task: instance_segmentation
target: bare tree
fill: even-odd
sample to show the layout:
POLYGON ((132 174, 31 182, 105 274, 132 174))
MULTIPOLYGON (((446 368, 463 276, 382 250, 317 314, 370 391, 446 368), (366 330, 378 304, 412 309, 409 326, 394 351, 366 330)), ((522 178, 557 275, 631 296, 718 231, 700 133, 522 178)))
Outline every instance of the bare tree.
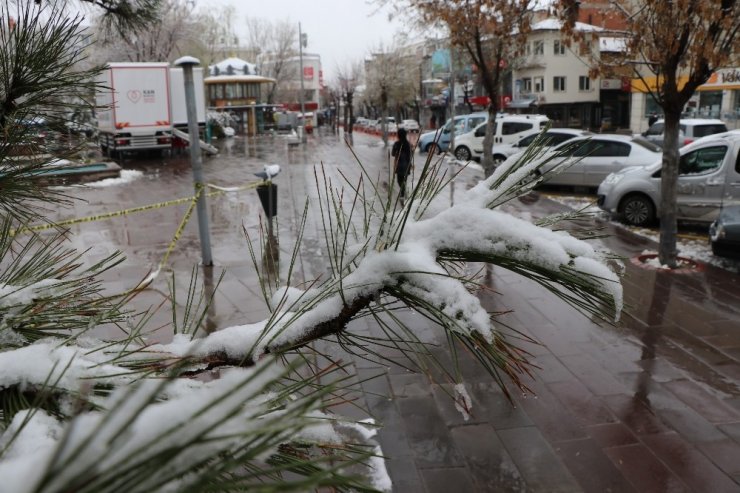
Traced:
POLYGON ((228 56, 239 47, 239 39, 235 30, 233 20, 236 15, 236 8, 232 5, 217 7, 209 6, 198 14, 195 23, 198 27, 198 39, 200 47, 202 61, 207 65, 211 65, 228 56))
MULTIPOLYGON (((700 85, 705 83, 716 70, 734 62, 740 45, 740 3, 735 0, 644 0, 638 3, 628 0, 611 0, 610 5, 622 12, 625 22, 625 51, 616 64, 631 65, 644 88, 662 109, 665 120, 664 142, 661 175, 661 203, 657 204, 660 221, 659 259, 662 264, 676 267, 677 203, 677 191, 679 164, 679 121, 685 106, 700 85)), ((575 0, 561 0, 559 12, 565 20, 565 31, 577 39, 577 33, 573 28, 578 17, 579 2, 575 0)), ((594 64, 595 70, 604 70, 604 65, 594 64)))
POLYGON ((298 100, 292 97, 296 89, 288 86, 288 81, 296 80, 296 64, 291 62, 298 56, 298 37, 297 26, 289 20, 277 21, 273 23, 269 21, 258 19, 248 19, 247 24, 249 29, 248 44, 258 50, 261 45, 257 59, 263 75, 275 79, 275 81, 267 95, 267 102, 272 103, 278 100, 298 100))
MULTIPOLYGON (((504 69, 501 61, 517 54, 524 42, 524 35, 529 31, 530 15, 536 3, 534 0, 406 0, 394 3, 401 12, 405 12, 422 27, 437 26, 445 30, 448 34, 452 45, 462 48, 477 67, 480 79, 484 89, 489 98, 488 111, 488 121, 483 147, 484 152, 482 162, 486 176, 490 176, 494 169, 492 149, 495 118, 499 108, 500 88, 504 69)), ((389 3, 389 0, 379 0, 380 3, 389 3)))
POLYGON ((354 95, 358 85, 362 83, 362 65, 358 62, 353 62, 337 68, 337 73, 335 86, 338 88, 338 91, 345 103, 344 110, 344 128, 347 133, 352 133, 352 126, 354 119, 354 95))
POLYGON ((406 96, 404 77, 406 72, 403 68, 405 61, 402 55, 402 48, 397 46, 386 48, 381 44, 372 51, 372 55, 365 61, 366 85, 366 99, 376 110, 380 112, 383 142, 386 146, 388 139, 386 118, 389 114, 389 107, 397 108, 400 103, 406 96))
POLYGON ((96 24, 98 47, 95 52, 98 59, 103 58, 107 61, 112 59, 136 62, 159 61, 167 61, 181 54, 180 49, 186 43, 196 38, 198 32, 193 21, 193 5, 185 0, 162 0, 157 11, 158 18, 145 26, 132 28, 124 34, 117 25, 105 22, 105 18, 99 18, 96 24))

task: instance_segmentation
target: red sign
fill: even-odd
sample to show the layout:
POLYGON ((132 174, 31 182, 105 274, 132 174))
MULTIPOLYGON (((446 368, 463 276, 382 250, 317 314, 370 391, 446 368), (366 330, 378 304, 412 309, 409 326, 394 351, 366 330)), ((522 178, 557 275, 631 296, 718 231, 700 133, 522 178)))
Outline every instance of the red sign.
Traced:
POLYGON ((309 66, 310 67, 304 67, 303 70, 303 74, 304 80, 313 80, 314 74, 314 68, 309 66))
POLYGON ((631 79, 628 77, 622 77, 621 82, 621 87, 622 91, 627 92, 631 92, 631 79))

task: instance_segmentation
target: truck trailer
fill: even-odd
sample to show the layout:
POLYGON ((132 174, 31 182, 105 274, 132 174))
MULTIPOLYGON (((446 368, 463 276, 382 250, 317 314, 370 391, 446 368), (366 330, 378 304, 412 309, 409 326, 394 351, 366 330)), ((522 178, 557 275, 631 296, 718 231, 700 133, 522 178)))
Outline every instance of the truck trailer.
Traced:
MULTIPOLYGON (((170 67, 168 63, 138 62, 134 63, 112 62, 106 65, 98 80, 100 84, 96 96, 99 143, 105 155, 114 156, 126 151, 155 150, 170 151, 173 143, 173 128, 187 132, 187 113, 182 69, 170 67)), ((205 97, 202 68, 196 67, 193 71, 197 115, 200 129, 204 129, 206 120, 205 97)))
POLYGON ((111 157, 125 151, 160 149, 170 149, 172 140, 172 122, 170 100, 170 68, 168 63, 108 63, 99 76, 100 87, 96 94, 97 115, 99 140, 103 152, 111 157))

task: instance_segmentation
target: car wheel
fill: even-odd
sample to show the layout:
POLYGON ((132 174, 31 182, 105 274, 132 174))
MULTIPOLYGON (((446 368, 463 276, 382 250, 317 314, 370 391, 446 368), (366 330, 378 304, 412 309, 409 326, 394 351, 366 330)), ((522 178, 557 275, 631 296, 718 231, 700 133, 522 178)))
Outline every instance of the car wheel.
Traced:
POLYGON ((620 204, 619 211, 625 221, 629 224, 637 226, 645 226, 651 224, 655 219, 655 208, 650 199, 644 195, 634 194, 624 198, 620 204))
POLYGON ((493 155, 493 162, 495 166, 497 166, 504 162, 507 159, 506 156, 500 155, 493 155))
POLYGON ((471 153, 469 149, 465 146, 459 146, 455 151, 455 155, 456 159, 463 161, 470 161, 471 159, 471 153))

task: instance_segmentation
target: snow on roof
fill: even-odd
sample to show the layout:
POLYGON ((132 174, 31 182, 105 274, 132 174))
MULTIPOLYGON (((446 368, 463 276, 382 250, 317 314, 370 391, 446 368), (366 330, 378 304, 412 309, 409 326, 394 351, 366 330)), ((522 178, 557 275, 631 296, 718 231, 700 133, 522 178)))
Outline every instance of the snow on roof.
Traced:
MULTIPOLYGON (((554 18, 549 18, 531 25, 531 31, 546 30, 560 30, 562 27, 562 21, 554 18)), ((596 31, 594 32, 605 31, 601 27, 576 21, 574 30, 579 31, 596 31)))
POLYGON ((599 46, 601 52, 622 52, 626 51, 627 45, 627 39, 625 38, 603 37, 599 39, 599 46))
POLYGON ((226 74, 229 75, 237 74, 252 75, 257 74, 257 66, 254 64, 246 61, 237 57, 229 57, 213 65, 209 66, 209 70, 212 75, 226 74))
POLYGON ((205 78, 203 82, 207 84, 212 83, 237 82, 271 83, 275 83, 276 79, 271 78, 259 75, 242 75, 236 74, 234 75, 213 75, 205 78))

